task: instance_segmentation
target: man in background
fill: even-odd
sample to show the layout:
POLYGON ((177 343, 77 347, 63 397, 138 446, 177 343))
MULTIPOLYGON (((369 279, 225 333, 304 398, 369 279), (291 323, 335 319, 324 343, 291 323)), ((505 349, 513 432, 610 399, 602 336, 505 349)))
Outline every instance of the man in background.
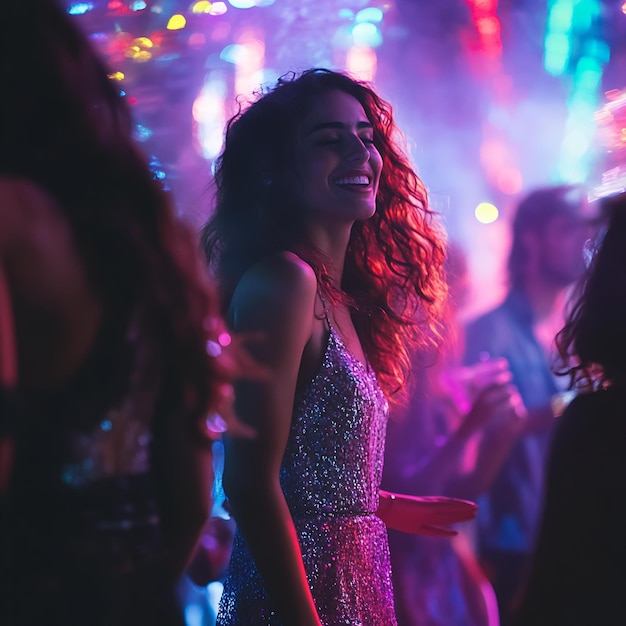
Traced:
MULTIPOLYGON (((581 275, 585 268, 584 251, 585 243, 593 235, 594 207, 587 203, 583 189, 578 186, 563 185, 536 189, 524 198, 518 206, 513 223, 513 241, 508 263, 510 287, 504 302, 467 326, 465 364, 472 364, 482 360, 504 357, 508 360, 515 384, 528 411, 525 426, 488 491, 479 498, 478 529, 478 555, 494 587, 498 601, 502 626, 506 626, 515 597, 520 587, 527 560, 532 550, 537 526, 541 513, 544 473, 550 435, 568 379, 552 374, 554 337, 562 326, 564 303, 567 290, 581 275)), ((482 437, 477 456, 493 454, 497 443, 496 433, 486 427, 482 437)))

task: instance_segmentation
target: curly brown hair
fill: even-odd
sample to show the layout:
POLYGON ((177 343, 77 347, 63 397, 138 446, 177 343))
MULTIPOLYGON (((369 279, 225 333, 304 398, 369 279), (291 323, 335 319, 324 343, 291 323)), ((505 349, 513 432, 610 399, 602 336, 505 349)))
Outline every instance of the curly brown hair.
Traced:
POLYGON ((416 346, 438 340, 441 306, 446 291, 441 269, 445 254, 442 232, 435 213, 429 208, 427 190, 399 145, 401 136, 395 124, 391 105, 380 97, 370 86, 343 73, 314 67, 298 75, 291 73, 280 78, 274 87, 258 94, 254 102, 239 111, 228 123, 223 150, 217 162, 215 177, 216 194, 215 211, 203 229, 202 241, 208 261, 217 273, 223 302, 227 306, 238 281, 250 266, 274 250, 289 249, 303 257, 315 269, 322 293, 332 301, 341 299, 350 304, 354 323, 365 352, 389 397, 402 389, 410 371, 410 355, 416 346), (300 203, 288 183, 294 176, 294 148, 298 126, 318 96, 336 90, 347 93, 360 103, 373 127, 373 141, 384 162, 374 217, 354 224, 349 242, 341 285, 333 285, 329 279, 324 258, 310 246, 304 237, 302 213, 294 209, 300 203))

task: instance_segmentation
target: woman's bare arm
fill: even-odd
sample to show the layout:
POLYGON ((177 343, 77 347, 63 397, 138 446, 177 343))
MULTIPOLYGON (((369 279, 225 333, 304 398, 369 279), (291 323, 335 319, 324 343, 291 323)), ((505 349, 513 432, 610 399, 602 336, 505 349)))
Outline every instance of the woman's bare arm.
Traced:
POLYGON ((241 420, 253 428, 257 435, 251 439, 227 438, 223 481, 238 527, 244 537, 285 626, 321 626, 307 582, 295 528, 279 482, 279 472, 290 429, 297 381, 304 350, 312 334, 317 283, 312 269, 292 253, 286 252, 267 259, 249 270, 237 287, 230 308, 233 330, 239 333, 259 333, 263 338, 252 347, 253 356, 267 372, 261 381, 241 381, 236 384, 236 411, 241 420))

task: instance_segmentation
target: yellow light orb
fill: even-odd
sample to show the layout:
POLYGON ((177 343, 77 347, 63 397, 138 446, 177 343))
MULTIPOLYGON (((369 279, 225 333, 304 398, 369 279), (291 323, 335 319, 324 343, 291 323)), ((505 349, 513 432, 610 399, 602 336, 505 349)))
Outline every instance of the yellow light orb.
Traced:
POLYGON ((110 73, 108 76, 109 79, 119 81, 124 80, 125 76, 123 72, 119 71, 115 71, 117 72, 110 73))
POLYGON ((480 223, 487 224, 495 222, 499 216, 499 212, 497 208, 494 204, 487 202, 482 202, 477 205, 474 213, 476 218, 480 223))
POLYGON ((138 37, 133 40, 133 45, 138 47, 141 49, 152 48, 153 46, 153 42, 147 37, 138 37))
POLYGON ((191 10, 192 13, 196 14, 209 13, 211 9, 211 5, 212 3, 206 0, 203 0, 196 2, 192 5, 191 10))
POLYGON ((144 62, 148 61, 152 58, 152 54, 149 52, 145 50, 138 50, 140 51, 136 51, 132 56, 132 59, 137 62, 144 62))
POLYGON ((180 14, 174 14, 169 20, 166 28, 169 30, 178 30, 183 29, 186 25, 186 20, 184 16, 180 14))

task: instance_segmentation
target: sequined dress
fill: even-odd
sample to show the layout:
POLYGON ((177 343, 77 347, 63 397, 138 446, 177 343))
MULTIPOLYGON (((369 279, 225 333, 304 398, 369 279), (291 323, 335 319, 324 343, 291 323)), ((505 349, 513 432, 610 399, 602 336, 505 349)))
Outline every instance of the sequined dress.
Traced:
MULTIPOLYGON (((388 407, 375 375, 349 352, 332 325, 322 367, 308 386, 296 394, 291 429, 280 473, 280 481, 296 527, 308 581, 323 626, 395 626, 387 532, 384 523, 375 515, 378 505, 388 407)), ((217 620, 218 626, 280 626, 280 621, 267 597, 261 577, 242 537, 237 532, 217 620)))

